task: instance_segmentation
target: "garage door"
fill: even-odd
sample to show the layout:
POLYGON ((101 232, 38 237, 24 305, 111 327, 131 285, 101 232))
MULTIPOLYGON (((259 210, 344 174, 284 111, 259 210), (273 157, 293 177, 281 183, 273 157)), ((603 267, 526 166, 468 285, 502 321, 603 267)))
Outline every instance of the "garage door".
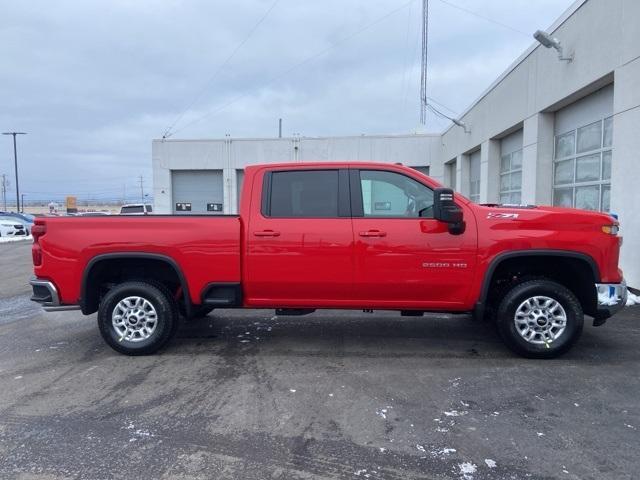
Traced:
POLYGON ((173 214, 223 214, 223 175, 222 170, 173 170, 172 176, 173 214))

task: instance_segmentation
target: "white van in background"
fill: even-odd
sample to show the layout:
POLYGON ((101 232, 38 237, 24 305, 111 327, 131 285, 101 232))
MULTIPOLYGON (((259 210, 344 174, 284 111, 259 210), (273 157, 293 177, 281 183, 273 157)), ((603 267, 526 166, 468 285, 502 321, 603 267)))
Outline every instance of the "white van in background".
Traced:
POLYGON ((146 215, 151 214, 153 210, 151 204, 145 204, 139 203, 141 204, 127 204, 122 206, 120 211, 120 215, 146 215))

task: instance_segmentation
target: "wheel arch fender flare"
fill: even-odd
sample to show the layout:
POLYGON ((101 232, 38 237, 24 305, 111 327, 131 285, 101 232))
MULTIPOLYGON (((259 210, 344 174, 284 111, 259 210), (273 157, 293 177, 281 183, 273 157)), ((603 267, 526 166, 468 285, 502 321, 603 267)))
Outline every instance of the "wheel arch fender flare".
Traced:
POLYGON ((529 250, 519 250, 499 253, 492 258, 484 274, 479 297, 474 309, 474 315, 477 318, 482 318, 486 305, 492 278, 496 270, 503 262, 514 258, 537 257, 552 257, 576 259, 585 262, 589 267, 596 283, 600 281, 600 271, 597 263, 590 255, 580 252, 564 250, 544 249, 533 249, 529 250))
POLYGON ((187 281, 177 261, 168 255, 154 253, 138 252, 114 252, 93 256, 87 263, 82 273, 80 299, 80 304, 83 314, 87 315, 96 311, 92 306, 87 303, 87 294, 92 271, 98 264, 104 261, 128 259, 141 259, 162 262, 170 266, 176 274, 179 280, 183 293, 187 313, 189 314, 193 308, 187 281))

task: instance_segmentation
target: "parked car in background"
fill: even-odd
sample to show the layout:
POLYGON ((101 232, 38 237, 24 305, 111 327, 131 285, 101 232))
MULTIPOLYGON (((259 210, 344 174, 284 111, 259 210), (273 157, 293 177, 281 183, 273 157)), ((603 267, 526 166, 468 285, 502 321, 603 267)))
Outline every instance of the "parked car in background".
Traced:
POLYGON ((15 218, 7 215, 2 215, 4 216, 0 216, 0 237, 27 237, 30 233, 26 226, 15 218))
POLYGON ((12 217, 16 221, 22 224, 25 228, 27 232, 27 235, 30 235, 31 229, 35 220, 35 216, 27 213, 9 212, 0 212, 0 217, 12 217))
POLYGON ((27 231, 27 235, 31 235, 31 230, 33 226, 35 218, 34 216, 29 214, 12 212, 8 215, 22 223, 27 231))
POLYGON ((153 210, 152 205, 148 204, 144 204, 140 203, 141 204, 127 204, 122 206, 120 212, 121 215, 144 215, 151 214, 153 210))
POLYGON ((75 216, 79 216, 88 217, 97 216, 110 215, 110 213, 108 212, 99 211, 96 211, 92 212, 80 212, 76 214, 75 215, 75 216))

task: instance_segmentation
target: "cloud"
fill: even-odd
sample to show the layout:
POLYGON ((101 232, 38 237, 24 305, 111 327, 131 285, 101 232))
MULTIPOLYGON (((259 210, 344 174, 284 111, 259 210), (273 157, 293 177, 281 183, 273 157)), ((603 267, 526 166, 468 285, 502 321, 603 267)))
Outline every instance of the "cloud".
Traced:
MULTIPOLYGON (((199 0, 75 1, 49 1, 15 2, 4 5, 0 25, 0 127, 4 130, 20 129, 30 133, 19 140, 22 191, 31 199, 44 199, 78 192, 116 198, 123 190, 133 191, 140 173, 151 183, 151 139, 159 137, 200 91, 202 95, 176 126, 177 137, 272 136, 277 132, 277 118, 284 118, 284 134, 336 135, 413 132, 418 125, 420 1, 414 2, 357 35, 345 39, 403 4, 393 0, 327 0, 323 2, 279 1, 265 21, 212 82, 207 81, 274 1, 270 0, 239 0, 228 2, 199 0), (325 49, 331 50, 289 72, 290 67, 325 49)), ((458 112, 471 103, 531 42, 531 38, 433 0, 430 13, 429 95, 458 112)), ((571 1, 450 0, 455 3, 526 32, 549 26, 571 1)), ((0 145, 0 173, 13 174, 11 145, 5 136, 0 145)), ((441 131, 447 123, 429 116, 427 131, 441 131)))

